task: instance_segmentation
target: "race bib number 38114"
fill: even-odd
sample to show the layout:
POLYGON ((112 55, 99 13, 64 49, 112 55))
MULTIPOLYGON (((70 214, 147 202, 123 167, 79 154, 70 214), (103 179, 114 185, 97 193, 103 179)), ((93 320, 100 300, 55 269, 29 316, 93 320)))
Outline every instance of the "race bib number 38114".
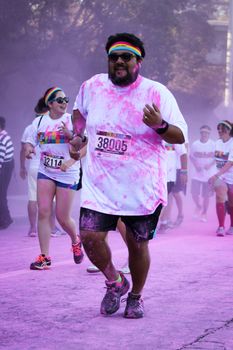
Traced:
POLYGON ((128 159, 130 153, 131 141, 131 137, 130 135, 114 133, 110 132, 102 131, 98 131, 96 135, 95 150, 98 156, 111 157, 113 157, 119 159, 128 159))

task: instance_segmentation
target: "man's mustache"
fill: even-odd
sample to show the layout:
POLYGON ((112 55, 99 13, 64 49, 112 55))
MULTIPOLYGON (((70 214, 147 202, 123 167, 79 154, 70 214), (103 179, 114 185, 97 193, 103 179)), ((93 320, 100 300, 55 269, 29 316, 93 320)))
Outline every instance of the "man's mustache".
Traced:
POLYGON ((123 64, 118 64, 117 65, 116 64, 114 68, 116 69, 121 68, 127 69, 127 67, 123 64))

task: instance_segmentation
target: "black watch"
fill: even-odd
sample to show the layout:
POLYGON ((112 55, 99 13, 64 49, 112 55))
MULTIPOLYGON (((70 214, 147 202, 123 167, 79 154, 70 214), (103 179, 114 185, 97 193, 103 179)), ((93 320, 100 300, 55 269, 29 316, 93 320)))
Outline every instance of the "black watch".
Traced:
POLYGON ((87 137, 85 136, 80 135, 82 134, 74 134, 74 137, 80 137, 82 141, 82 143, 85 143, 87 141, 87 137))
POLYGON ((162 124, 158 127, 160 128, 155 129, 156 133, 160 135, 164 134, 168 129, 169 127, 169 123, 162 119, 162 124))

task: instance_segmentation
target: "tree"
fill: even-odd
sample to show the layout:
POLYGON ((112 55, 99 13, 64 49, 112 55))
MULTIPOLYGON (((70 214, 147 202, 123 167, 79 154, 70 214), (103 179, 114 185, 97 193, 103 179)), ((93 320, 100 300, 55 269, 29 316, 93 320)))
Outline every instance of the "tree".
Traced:
MULTIPOLYGON (((24 86, 19 93, 19 99, 26 95, 31 102, 25 102, 25 109, 32 109, 35 100, 42 91, 52 84, 61 84, 73 98, 81 82, 97 72, 106 71, 106 57, 103 53, 106 40, 109 34, 125 31, 133 32, 141 37, 145 43, 146 51, 146 57, 143 67, 144 74, 165 84, 180 93, 196 97, 205 96, 208 103, 216 99, 216 91, 222 91, 220 83, 213 92, 213 87, 216 80, 215 71, 206 61, 206 55, 212 44, 213 31, 208 23, 209 16, 216 16, 216 9, 225 9, 228 0, 207 0, 201 3, 197 0, 168 0, 164 1, 156 0, 151 1, 141 0, 101 0, 0 0, 0 27, 1 31, 0 44, 3 49, 0 53, 1 64, 0 69, 2 78, 0 87, 0 91, 6 100, 6 111, 9 104, 9 91, 13 91, 16 96, 20 86, 24 86), (206 77, 210 81, 206 90, 206 77)), ((15 105, 11 105, 12 109, 18 108, 17 100, 15 105)), ((223 74, 223 70, 219 69, 218 74, 223 74)))

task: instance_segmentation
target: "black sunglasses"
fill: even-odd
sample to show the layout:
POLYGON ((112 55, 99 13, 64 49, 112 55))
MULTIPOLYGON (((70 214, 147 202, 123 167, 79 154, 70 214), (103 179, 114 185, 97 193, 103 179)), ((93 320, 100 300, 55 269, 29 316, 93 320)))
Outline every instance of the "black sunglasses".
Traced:
POLYGON ((119 57, 125 62, 129 62, 133 57, 137 57, 133 54, 129 53, 115 54, 117 53, 112 53, 108 55, 109 60, 113 62, 117 62, 119 57))
POLYGON ((69 98, 67 97, 58 97, 56 98, 51 101, 48 102, 57 102, 59 104, 63 104, 64 102, 67 103, 69 102, 69 98))

